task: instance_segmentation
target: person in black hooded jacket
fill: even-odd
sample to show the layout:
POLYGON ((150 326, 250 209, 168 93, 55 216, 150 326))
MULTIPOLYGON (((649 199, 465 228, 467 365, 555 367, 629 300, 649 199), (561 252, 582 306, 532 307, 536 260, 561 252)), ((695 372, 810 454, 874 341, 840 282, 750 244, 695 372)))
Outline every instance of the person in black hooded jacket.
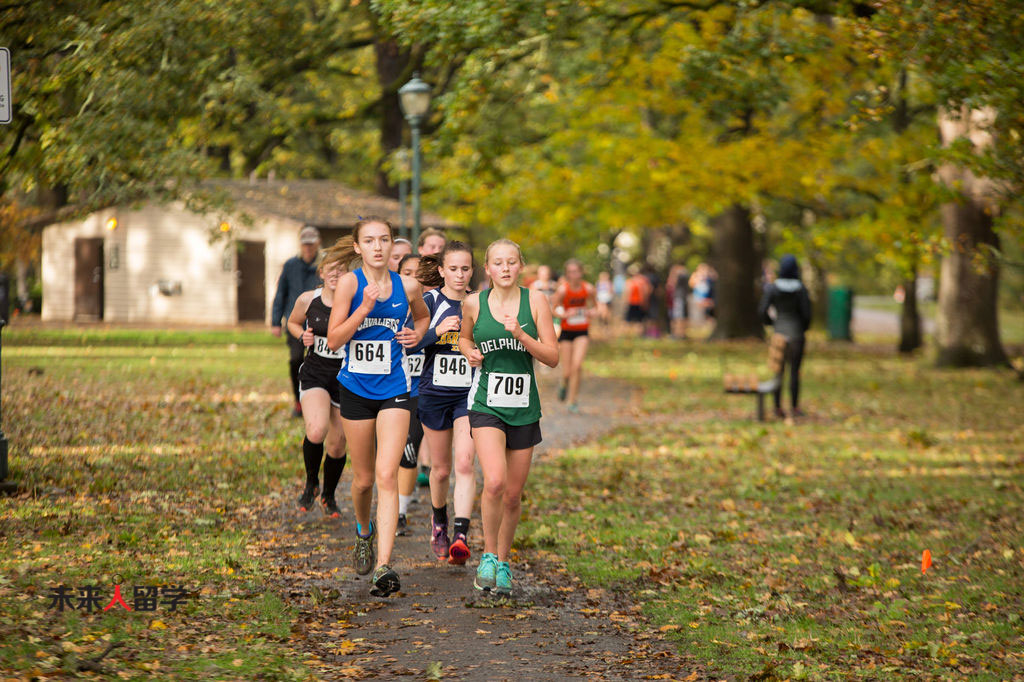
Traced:
MULTIPOLYGON (((759 306, 759 314, 766 324, 773 325, 775 332, 788 338, 783 369, 789 364, 790 380, 790 396, 793 416, 799 416, 803 414, 799 407, 800 371, 805 345, 805 333, 811 323, 811 302, 807 290, 800 278, 800 270, 796 258, 788 253, 780 259, 777 279, 766 286, 759 306), (774 310, 774 317, 769 313, 774 310)), ((776 416, 785 417, 781 404, 782 380, 774 394, 776 416)))

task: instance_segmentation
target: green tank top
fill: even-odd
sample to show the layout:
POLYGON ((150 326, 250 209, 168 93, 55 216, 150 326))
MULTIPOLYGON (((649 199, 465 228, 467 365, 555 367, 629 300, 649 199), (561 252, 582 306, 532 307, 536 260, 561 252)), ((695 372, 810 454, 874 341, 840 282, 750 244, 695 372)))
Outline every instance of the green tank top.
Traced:
MULTIPOLYGON (((489 308, 489 296, 491 289, 481 292, 479 299, 479 313, 473 328, 474 341, 483 356, 482 368, 476 374, 470 393, 469 410, 495 415, 507 424, 514 426, 529 425, 541 419, 540 401, 534 373, 534 359, 522 344, 511 336, 502 323, 495 319, 489 308)), ((538 330, 531 313, 528 289, 520 287, 520 300, 518 321, 523 330, 531 337, 538 338, 538 330)))

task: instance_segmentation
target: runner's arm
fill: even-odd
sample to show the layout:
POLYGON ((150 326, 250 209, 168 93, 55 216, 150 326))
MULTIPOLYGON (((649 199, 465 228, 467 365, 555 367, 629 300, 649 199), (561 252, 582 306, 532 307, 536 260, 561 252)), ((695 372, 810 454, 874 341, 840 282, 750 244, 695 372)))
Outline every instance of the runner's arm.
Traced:
POLYGON ((433 298, 428 295, 428 292, 424 292, 423 298, 424 304, 427 308, 428 312, 428 327, 421 340, 412 348, 407 349, 408 354, 413 354, 417 353, 426 347, 437 342, 439 337, 436 331, 436 326, 429 326, 429 320, 432 318, 435 311, 432 305, 433 298))
POLYGON ((410 277, 401 276, 402 281, 412 315, 414 328, 403 327, 396 335, 396 339, 404 347, 408 349, 416 346, 423 337, 430 322, 430 313, 424 301, 422 288, 418 281, 410 277))
POLYGON ((544 364, 553 368, 557 366, 559 361, 559 351, 558 344, 554 329, 550 307, 542 304, 548 300, 542 293, 531 291, 529 300, 534 321, 538 329, 539 338, 535 339, 527 334, 517 324, 515 336, 531 355, 544 364))
POLYGON ((479 310, 479 294, 469 294, 462 304, 462 324, 459 337, 459 349, 473 367, 478 367, 482 365, 483 356, 477 348, 473 336, 473 329, 479 310))
POLYGON ((337 351, 352 338, 359 326, 372 310, 372 302, 369 308, 362 304, 348 315, 359 281, 354 273, 349 272, 340 277, 336 287, 328 327, 327 344, 332 351, 337 351))
MULTIPOLYGON (((298 297, 289 317, 287 321, 288 332, 294 337, 298 339, 302 339, 305 332, 305 323, 308 307, 312 300, 313 292, 304 292, 298 297)), ((310 337, 310 344, 304 345, 311 345, 312 340, 310 337)))

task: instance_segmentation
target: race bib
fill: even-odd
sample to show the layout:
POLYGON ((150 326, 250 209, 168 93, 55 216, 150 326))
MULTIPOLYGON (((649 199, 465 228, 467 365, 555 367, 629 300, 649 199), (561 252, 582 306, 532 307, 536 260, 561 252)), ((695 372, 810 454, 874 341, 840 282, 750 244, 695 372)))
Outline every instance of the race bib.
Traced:
POLYGON ((586 309, 582 307, 577 307, 568 309, 567 312, 566 322, 570 325, 578 326, 579 325, 583 325, 587 323, 586 309))
POLYGON ((530 374, 519 374, 491 373, 488 378, 486 405, 490 407, 524 408, 529 406, 531 379, 530 374))
POLYGON ((391 342, 382 340, 352 340, 351 345, 351 353, 349 357, 348 369, 355 373, 376 375, 391 374, 391 342))
POLYGON ((472 380, 471 370, 467 359, 461 355, 443 355, 439 354, 435 356, 433 370, 433 384, 440 387, 467 388, 471 386, 472 380))
POLYGON ((407 370, 410 377, 421 377, 424 360, 424 353, 421 352, 416 354, 406 356, 407 370))
POLYGON ((313 349, 314 353, 322 357, 330 359, 340 359, 344 357, 344 345, 336 351, 330 349, 328 345, 326 337, 318 336, 314 336, 314 340, 313 349))

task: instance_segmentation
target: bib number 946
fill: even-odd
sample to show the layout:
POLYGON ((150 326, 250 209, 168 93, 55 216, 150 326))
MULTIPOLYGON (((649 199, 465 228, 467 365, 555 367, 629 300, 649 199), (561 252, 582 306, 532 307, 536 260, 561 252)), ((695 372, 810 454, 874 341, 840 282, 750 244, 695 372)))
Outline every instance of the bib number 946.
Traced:
POLYGON ((531 379, 530 374, 519 374, 491 373, 488 377, 486 404, 490 407, 525 408, 529 406, 531 379))
POLYGON ((467 388, 471 386, 472 377, 468 361, 464 356, 446 355, 435 355, 433 371, 433 382, 435 386, 458 388, 467 388))
POLYGON ((352 342, 349 363, 349 370, 356 373, 367 374, 391 374, 391 345, 389 341, 377 340, 357 340, 352 342))

